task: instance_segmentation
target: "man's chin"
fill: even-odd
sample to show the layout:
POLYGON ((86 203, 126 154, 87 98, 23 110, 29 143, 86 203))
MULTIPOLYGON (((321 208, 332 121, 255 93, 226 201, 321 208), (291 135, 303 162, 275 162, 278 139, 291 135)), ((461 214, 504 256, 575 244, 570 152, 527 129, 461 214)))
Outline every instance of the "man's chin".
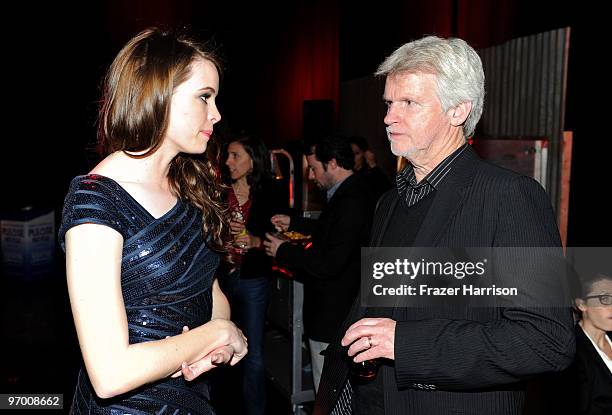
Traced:
POLYGON ((396 156, 400 157, 409 158, 410 155, 414 153, 414 149, 397 148, 392 142, 390 145, 391 152, 396 156))
POLYGON ((394 156, 403 157, 406 159, 411 160, 418 151, 417 149, 413 147, 407 148, 403 147, 399 148, 393 144, 393 142, 390 143, 391 151, 394 156))

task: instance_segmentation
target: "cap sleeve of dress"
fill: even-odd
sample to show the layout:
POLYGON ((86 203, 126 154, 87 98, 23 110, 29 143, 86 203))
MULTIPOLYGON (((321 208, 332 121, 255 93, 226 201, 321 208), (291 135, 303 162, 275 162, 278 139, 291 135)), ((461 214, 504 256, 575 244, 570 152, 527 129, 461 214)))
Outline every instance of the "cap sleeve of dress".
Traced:
POLYGON ((58 234, 58 241, 61 247, 65 252, 65 234, 71 228, 80 224, 91 223, 107 226, 117 231, 126 239, 125 220, 117 208, 120 195, 118 186, 112 181, 97 175, 76 176, 72 181, 68 192, 65 198, 61 223, 58 234))

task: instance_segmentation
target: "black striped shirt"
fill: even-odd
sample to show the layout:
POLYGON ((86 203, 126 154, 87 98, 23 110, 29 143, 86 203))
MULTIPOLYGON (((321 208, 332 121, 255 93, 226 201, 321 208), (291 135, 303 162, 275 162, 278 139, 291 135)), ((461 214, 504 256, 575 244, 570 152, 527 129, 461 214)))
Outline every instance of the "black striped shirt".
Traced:
POLYGON ((468 144, 466 143, 456 150, 435 167, 424 179, 417 183, 413 165, 410 163, 400 172, 396 175, 396 184, 399 195, 405 200, 408 207, 411 207, 435 190, 444 178, 450 171, 454 160, 467 148, 468 144))

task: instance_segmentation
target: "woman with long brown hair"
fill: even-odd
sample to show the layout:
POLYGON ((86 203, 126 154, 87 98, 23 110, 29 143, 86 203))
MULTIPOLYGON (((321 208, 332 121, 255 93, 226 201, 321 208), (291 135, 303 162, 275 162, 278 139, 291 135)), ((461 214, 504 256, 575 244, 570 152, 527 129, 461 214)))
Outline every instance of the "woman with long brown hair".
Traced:
POLYGON ((213 126, 222 118, 214 102, 219 90, 219 73, 215 58, 194 42, 184 37, 150 28, 131 39, 118 54, 107 73, 99 123, 99 139, 106 156, 88 175, 74 177, 65 200, 59 239, 66 252, 67 281, 73 315, 84 362, 72 406, 72 413, 176 413, 212 414, 206 382, 185 382, 221 363, 236 364, 247 352, 246 340, 242 333, 229 319, 229 306, 214 277, 220 258, 216 252, 228 227, 215 167, 202 156, 213 133, 213 126))
POLYGON ((232 318, 244 332, 249 339, 249 355, 240 364, 242 383, 243 411, 244 415, 262 415, 266 413, 266 388, 265 365, 263 349, 265 320, 269 294, 272 260, 264 253, 262 241, 266 233, 275 230, 270 220, 272 215, 283 207, 273 184, 268 151, 261 139, 248 135, 241 135, 230 140, 223 154, 228 186, 227 198, 231 216, 230 222, 232 238, 229 254, 221 266, 221 287, 227 295, 232 307, 232 318))

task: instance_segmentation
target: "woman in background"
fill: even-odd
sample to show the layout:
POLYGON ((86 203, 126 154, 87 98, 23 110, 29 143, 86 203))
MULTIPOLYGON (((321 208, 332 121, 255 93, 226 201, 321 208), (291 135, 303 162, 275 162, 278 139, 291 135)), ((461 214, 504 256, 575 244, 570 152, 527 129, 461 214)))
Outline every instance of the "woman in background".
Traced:
POLYGON ((612 276, 599 274, 582 282, 581 297, 576 299, 576 305, 581 317, 576 327, 576 353, 575 362, 580 388, 580 414, 603 415, 612 413, 612 342, 608 333, 612 331, 612 276))
POLYGON ((66 252, 67 283, 75 325, 84 362, 80 372, 71 411, 76 414, 142 413, 213 414, 206 383, 187 381, 221 363, 236 364, 247 352, 246 340, 239 329, 229 320, 229 306, 214 277, 220 256, 213 250, 221 245, 227 221, 214 166, 202 156, 220 117, 215 101, 219 88, 219 75, 215 58, 190 39, 149 28, 129 41, 114 60, 106 77, 100 117, 99 137, 106 156, 88 175, 74 177, 65 200, 59 239, 66 252))
POLYGON ((227 201, 230 209, 232 241, 224 267, 226 276, 221 279, 222 288, 229 298, 233 313, 232 318, 243 331, 249 340, 249 354, 241 363, 242 373, 243 398, 245 413, 249 415, 264 414, 266 405, 265 372, 263 350, 264 325, 269 295, 269 280, 271 273, 271 259, 264 252, 262 242, 265 233, 274 231, 270 219, 273 214, 281 206, 275 205, 275 194, 271 190, 271 173, 268 150, 261 141, 251 136, 242 136, 232 140, 227 147, 225 164, 231 185, 227 195, 227 201))

